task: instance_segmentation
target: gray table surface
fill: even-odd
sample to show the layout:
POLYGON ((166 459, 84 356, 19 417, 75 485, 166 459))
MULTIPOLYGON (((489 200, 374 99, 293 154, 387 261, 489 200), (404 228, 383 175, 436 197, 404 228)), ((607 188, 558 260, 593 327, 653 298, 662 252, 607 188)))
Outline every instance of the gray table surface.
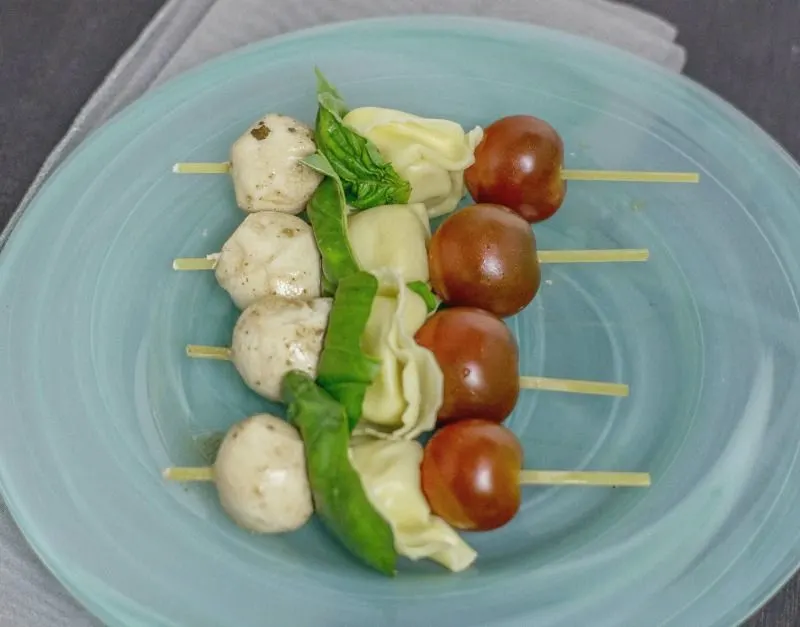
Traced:
MULTIPOLYGON (((132 2, 113 2, 109 0, 0 0, 0 230, 16 206, 49 152, 65 132, 74 116, 126 48, 132 43, 164 0, 136 0, 132 2)), ((751 117, 800 161, 800 0, 631 0, 631 4, 659 13, 680 27, 678 41, 688 49, 687 74, 724 97, 751 117)), ((800 574, 747 623, 747 627, 800 627, 800 574)))

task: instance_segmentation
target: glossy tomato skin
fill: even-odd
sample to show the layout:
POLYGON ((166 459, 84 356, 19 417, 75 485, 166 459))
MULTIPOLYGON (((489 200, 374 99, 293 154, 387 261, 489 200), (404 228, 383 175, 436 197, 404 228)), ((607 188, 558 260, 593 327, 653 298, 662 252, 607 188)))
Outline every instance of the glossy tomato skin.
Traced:
POLYGON ((491 421, 473 419, 458 422, 444 427, 435 433, 426 446, 421 467, 422 488, 432 512, 457 529, 476 531, 487 531, 503 526, 515 516, 520 506, 519 474, 523 466, 523 448, 511 431, 491 421))
POLYGON ((543 120, 527 115, 514 115, 497 120, 484 130, 484 137, 475 150, 475 162, 465 171, 465 183, 475 202, 500 204, 510 208, 531 223, 542 221, 552 216, 562 204, 566 193, 566 182, 561 178, 564 156, 563 141, 555 129, 543 120))
POLYGON ((514 338, 507 326, 497 317, 481 309, 464 307, 456 307, 442 310, 431 316, 414 336, 418 344, 432 351, 444 376, 444 400, 438 415, 439 424, 461 419, 479 417, 500 423, 512 412, 519 395, 518 349, 514 338))
POLYGON ((478 204, 463 208, 443 222, 433 235, 429 248, 429 261, 431 281, 434 290, 446 304, 480 307, 500 317, 513 316, 530 303, 540 287, 541 277, 534 235, 529 223, 506 207, 490 204, 478 204))

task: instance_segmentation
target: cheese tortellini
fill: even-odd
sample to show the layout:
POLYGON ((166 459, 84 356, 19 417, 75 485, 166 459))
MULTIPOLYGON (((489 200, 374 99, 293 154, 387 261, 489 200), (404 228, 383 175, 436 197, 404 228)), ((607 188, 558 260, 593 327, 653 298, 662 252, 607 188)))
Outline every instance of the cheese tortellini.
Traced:
POLYGON ((421 203, 405 205, 386 205, 351 214, 348 219, 348 238, 353 252, 360 267, 368 272, 373 273, 382 269, 389 269, 397 273, 407 282, 421 281, 428 283, 429 277, 427 247, 431 234, 430 225, 425 205, 421 203))
POLYGON ((367 438, 354 438, 350 448, 350 459, 361 480, 369 501, 392 528, 396 552, 413 560, 429 558, 456 572, 463 571, 473 563, 478 554, 445 521, 432 514, 421 488, 420 466, 423 455, 422 445, 415 441, 392 441, 367 438))
POLYGON ((363 351, 381 361, 379 373, 367 389, 362 409, 362 420, 356 428, 357 432, 388 438, 413 438, 433 428, 443 400, 443 375, 432 353, 415 342, 414 335, 427 318, 427 309, 421 297, 407 288, 398 274, 383 272, 379 275, 380 285, 362 339, 363 351))
POLYGON ((399 175, 411 184, 410 203, 424 202, 430 217, 436 217, 453 211, 465 194, 463 171, 474 163, 474 150, 483 137, 483 131, 479 126, 466 133, 460 125, 448 120, 424 118, 397 110, 375 107, 362 107, 350 111, 344 118, 345 124, 374 143, 384 158, 391 163, 399 175))

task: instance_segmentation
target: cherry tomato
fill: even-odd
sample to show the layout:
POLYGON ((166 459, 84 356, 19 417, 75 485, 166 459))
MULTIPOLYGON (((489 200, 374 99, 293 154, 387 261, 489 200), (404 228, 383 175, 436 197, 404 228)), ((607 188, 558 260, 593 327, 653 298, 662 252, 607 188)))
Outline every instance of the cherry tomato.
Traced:
POLYGON ((458 307, 439 311, 428 319, 415 336, 416 342, 433 353, 444 376, 444 400, 437 419, 441 422, 479 417, 498 422, 503 421, 513 410, 519 394, 518 349, 514 338, 507 326, 500 319, 488 312, 475 308, 458 307))
POLYGON ((421 480, 422 488, 432 512, 454 527, 465 530, 486 531, 501 527, 513 518, 520 506, 519 474, 523 464, 523 449, 511 430, 490 421, 471 419, 448 425, 435 433, 426 446, 421 467, 421 480))
POLYGON ((480 204, 467 207, 450 216, 434 233, 429 248, 429 261, 431 280, 434 291, 448 304, 473 306, 488 310, 498 316, 509 316, 519 312, 533 299, 540 286, 541 278, 534 234, 526 221, 506 207, 489 204, 480 204))
POLYGON ((509 207, 531 223, 544 220, 552 216, 562 204, 566 191, 566 183, 561 177, 564 154, 563 142, 555 129, 544 121, 528 115, 516 115, 499 119, 484 129, 484 137, 476 149, 474 164, 465 171, 465 183, 476 203, 494 203, 509 207))

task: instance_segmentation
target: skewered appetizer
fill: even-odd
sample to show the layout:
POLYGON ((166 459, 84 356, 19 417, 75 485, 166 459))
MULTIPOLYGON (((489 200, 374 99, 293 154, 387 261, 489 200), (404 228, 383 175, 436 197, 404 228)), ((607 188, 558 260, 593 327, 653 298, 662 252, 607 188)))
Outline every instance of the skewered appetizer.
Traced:
POLYGON ((289 423, 268 415, 255 416, 233 426, 224 439, 212 469, 170 468, 164 474, 174 480, 214 480, 223 509, 240 525, 257 533, 284 533, 302 526, 314 512, 340 543, 365 564, 386 575, 395 573, 397 556, 435 560, 456 573, 469 567, 478 556, 455 530, 489 531, 505 525, 519 510, 522 484, 648 486, 649 474, 523 470, 523 449, 513 433, 501 424, 512 411, 523 388, 626 396, 627 385, 518 376, 518 346, 502 318, 520 312, 536 296, 541 280, 540 262, 645 261, 648 251, 538 251, 529 223, 550 216, 563 201, 565 179, 582 177, 562 168, 563 147, 555 131, 526 119, 505 120, 467 132, 451 121, 427 119, 391 109, 364 107, 349 111, 337 90, 318 73, 318 110, 314 133, 292 118, 268 115, 250 128, 231 150, 231 163, 215 170, 206 163, 179 167, 175 171, 231 171, 239 207, 251 213, 218 253, 203 259, 175 260, 176 269, 214 269, 217 280, 242 310, 229 347, 189 346, 189 356, 231 360, 247 385, 261 396, 286 403, 289 423), (432 234, 429 218, 453 212, 468 188, 478 203, 455 212, 432 234), (424 450, 415 438, 434 431, 424 450), (292 215, 306 210, 309 224, 292 215))

